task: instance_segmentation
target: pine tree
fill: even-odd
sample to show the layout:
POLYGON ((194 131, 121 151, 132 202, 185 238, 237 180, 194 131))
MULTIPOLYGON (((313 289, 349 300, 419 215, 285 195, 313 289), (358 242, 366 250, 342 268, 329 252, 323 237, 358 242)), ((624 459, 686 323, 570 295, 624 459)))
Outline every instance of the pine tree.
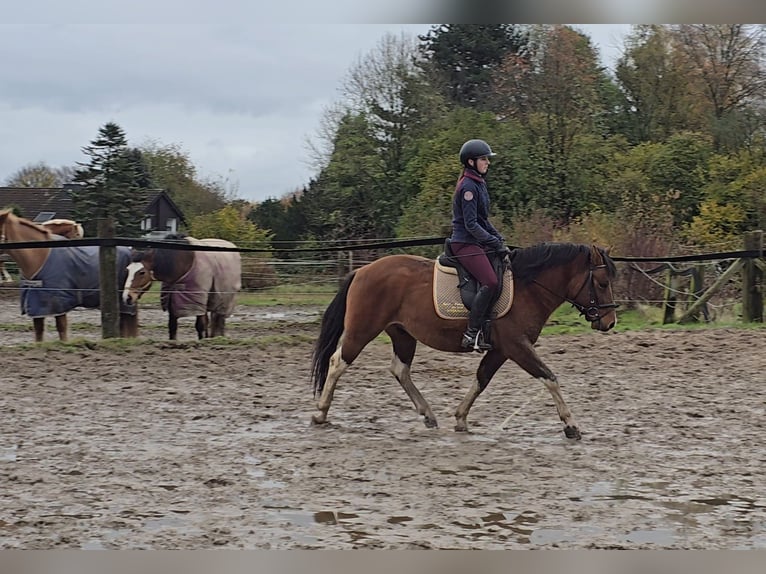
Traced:
POLYGON ((115 123, 109 122, 99 129, 99 136, 81 151, 91 159, 89 163, 78 163, 81 168, 76 170, 74 180, 80 187, 72 191, 74 217, 83 224, 86 235, 97 236, 97 220, 110 217, 114 220, 116 236, 135 237, 140 235, 140 227, 146 195, 141 190, 142 185, 149 188, 150 182, 143 181, 145 174, 141 167, 141 157, 127 147, 127 138, 121 127, 115 123))

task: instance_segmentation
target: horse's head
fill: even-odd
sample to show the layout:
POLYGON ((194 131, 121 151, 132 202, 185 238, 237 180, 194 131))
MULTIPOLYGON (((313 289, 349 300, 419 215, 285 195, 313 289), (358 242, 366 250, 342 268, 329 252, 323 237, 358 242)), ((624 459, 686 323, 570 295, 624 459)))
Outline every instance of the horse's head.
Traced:
POLYGON ((591 245, 587 260, 587 270, 584 274, 585 278, 576 293, 570 301, 591 324, 592 329, 603 331, 610 331, 617 323, 616 309, 618 305, 614 303, 611 281, 616 277, 616 266, 608 255, 608 250, 591 245))
POLYGON ((153 275, 151 269, 146 266, 143 261, 132 261, 127 268, 128 272, 124 286, 122 298, 127 305, 135 304, 140 298, 151 286, 153 279, 153 275))

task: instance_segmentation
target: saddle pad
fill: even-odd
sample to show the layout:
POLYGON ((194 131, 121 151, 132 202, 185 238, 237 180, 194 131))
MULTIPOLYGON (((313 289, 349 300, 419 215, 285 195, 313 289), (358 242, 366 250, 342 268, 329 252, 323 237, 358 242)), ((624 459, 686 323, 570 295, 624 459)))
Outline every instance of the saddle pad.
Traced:
MULTIPOLYGON (((469 311, 463 304, 458 286, 459 280, 456 268, 444 267, 436 260, 434 265, 433 288, 433 297, 435 309, 438 316, 445 319, 463 319, 468 317, 469 311)), ((511 307, 513 299, 513 278, 510 270, 506 270, 503 279, 503 289, 498 299, 493 307, 492 314, 495 319, 506 315, 511 307)))

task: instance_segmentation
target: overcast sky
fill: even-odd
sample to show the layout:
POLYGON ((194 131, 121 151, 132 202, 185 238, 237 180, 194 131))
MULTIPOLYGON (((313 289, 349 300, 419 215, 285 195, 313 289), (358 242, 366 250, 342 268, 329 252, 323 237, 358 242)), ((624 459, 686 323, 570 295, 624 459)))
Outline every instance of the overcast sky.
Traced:
MULTIPOLYGON (((385 33, 425 34, 428 24, 289 24, 289 9, 283 18, 263 23, 258 16, 262 2, 243 3, 243 12, 226 24, 204 21, 204 13, 188 18, 196 10, 194 0, 179 4, 187 9, 183 22, 174 23, 170 15, 161 13, 158 24, 144 24, 137 15, 158 9, 153 1, 133 0, 124 4, 132 9, 124 14, 77 12, 85 0, 52 1, 43 21, 33 18, 40 0, 5 6, 0 31, 0 185, 22 167, 42 161, 54 168, 88 160, 80 149, 96 137, 100 126, 114 121, 124 129, 133 147, 151 140, 161 145, 175 144, 188 154, 200 177, 224 180, 239 198, 254 201, 279 197, 305 185, 315 174, 306 140, 316 136, 324 109, 340 99, 341 81, 357 60, 375 48, 385 33)), ((576 25, 598 45, 605 65, 611 66, 620 52, 627 25, 576 25)))

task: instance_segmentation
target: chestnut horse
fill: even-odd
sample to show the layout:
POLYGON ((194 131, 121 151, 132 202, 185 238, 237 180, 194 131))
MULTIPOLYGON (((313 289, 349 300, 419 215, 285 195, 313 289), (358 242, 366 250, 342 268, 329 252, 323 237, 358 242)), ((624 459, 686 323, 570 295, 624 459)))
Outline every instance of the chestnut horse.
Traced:
MULTIPOLYGON (((178 321, 179 317, 196 316, 195 327, 199 339, 225 335, 225 320, 234 310, 236 293, 241 287, 241 262, 239 252, 155 248, 142 251, 134 251, 123 289, 123 301, 128 304, 135 303, 150 287, 154 279, 162 281, 161 306, 169 314, 168 325, 169 338, 174 341, 177 337, 178 321)), ((198 239, 182 234, 171 234, 164 239, 187 244, 236 248, 233 243, 219 239, 198 239)))
MULTIPOLYGON (((429 405, 411 380, 410 371, 418 341, 434 349, 449 352, 472 352, 461 347, 462 334, 467 325, 465 319, 443 319, 436 314, 433 298, 434 261, 412 255, 391 255, 372 262, 349 274, 323 316, 312 359, 312 376, 318 411, 312 418, 312 424, 325 424, 338 380, 369 342, 384 330, 393 344, 393 357, 390 370, 414 404, 426 427, 437 427, 437 421, 429 405)), ((608 331, 616 324, 616 314, 610 281, 616 276, 616 267, 605 250, 600 247, 563 243, 539 245, 512 251, 510 257, 514 280, 514 302, 509 312, 491 322, 491 340, 494 346, 482 357, 472 385, 455 412, 457 431, 467 431, 467 416, 472 405, 501 366, 510 359, 535 378, 541 378, 553 398, 567 438, 581 439, 581 433, 562 395, 556 377, 537 355, 534 346, 549 316, 564 302, 570 302, 590 322, 593 329, 608 331)))
MULTIPOLYGON (((98 308, 100 301, 98 270, 98 247, 39 247, 19 249, 2 249, 2 243, 34 241, 65 240, 62 236, 54 235, 47 227, 16 216, 9 210, 1 210, 0 215, 0 250, 7 253, 18 265, 22 278, 20 282, 21 288, 22 313, 32 315, 36 342, 42 341, 44 336, 44 317, 54 315, 60 341, 68 340, 68 323, 66 313, 77 307, 98 308)), ((124 308, 120 314, 120 332, 122 337, 133 337, 137 335, 137 310, 124 308)), ((118 259, 127 260, 129 256, 129 248, 118 248, 118 259)), ((123 280, 124 273, 118 268, 118 281, 123 280)), ((68 227, 76 232, 80 224, 68 227)))
MULTIPOLYGON (((53 234, 59 235, 67 239, 79 239, 84 237, 84 231, 82 225, 74 221, 66 219, 53 219, 39 223, 53 234)), ((0 260, 0 281, 5 282, 11 282, 12 278, 5 267, 6 260, 0 260)), ((8 256, 4 254, 5 257, 10 257, 8 256)))

